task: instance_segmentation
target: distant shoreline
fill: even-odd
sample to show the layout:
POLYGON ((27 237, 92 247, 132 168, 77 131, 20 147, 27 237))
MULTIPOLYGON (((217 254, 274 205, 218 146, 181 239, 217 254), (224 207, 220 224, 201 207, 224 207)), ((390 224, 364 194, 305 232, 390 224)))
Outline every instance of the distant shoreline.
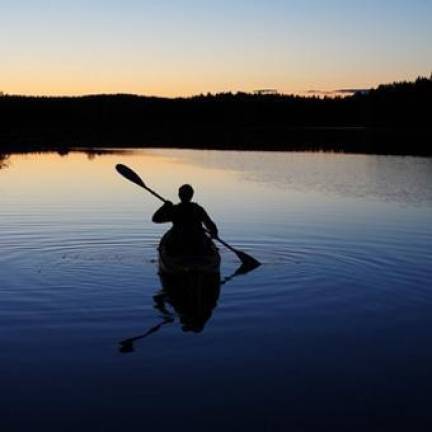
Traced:
POLYGON ((65 153, 72 148, 175 148, 231 150, 290 151, 325 151, 353 153, 432 156, 432 133, 429 108, 432 98, 432 78, 419 78, 415 81, 390 84, 342 98, 329 98, 231 93, 172 99, 126 95, 106 95, 79 97, 25 97, 4 95, 0 97, 0 152, 53 150, 65 153))

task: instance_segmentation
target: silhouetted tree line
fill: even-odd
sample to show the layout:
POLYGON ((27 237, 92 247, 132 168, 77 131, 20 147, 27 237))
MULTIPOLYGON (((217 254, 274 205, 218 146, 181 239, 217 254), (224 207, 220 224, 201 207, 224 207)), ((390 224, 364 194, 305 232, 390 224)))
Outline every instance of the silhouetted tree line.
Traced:
POLYGON ((358 92, 348 97, 304 97, 278 94, 260 95, 245 93, 227 93, 172 99, 121 94, 74 97, 28 97, 3 95, 0 99, 0 150, 29 149, 52 149, 76 147, 158 147, 281 150, 324 150, 394 154, 432 154, 431 142, 430 107, 432 100, 432 74, 430 78, 419 78, 413 82, 402 82, 381 86, 368 92, 358 92))

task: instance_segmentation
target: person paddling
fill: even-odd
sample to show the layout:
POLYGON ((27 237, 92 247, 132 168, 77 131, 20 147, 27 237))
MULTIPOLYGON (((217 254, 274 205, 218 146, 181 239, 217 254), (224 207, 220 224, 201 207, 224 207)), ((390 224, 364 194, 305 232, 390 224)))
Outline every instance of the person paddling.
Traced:
POLYGON ((196 203, 191 201, 194 193, 193 187, 187 184, 180 186, 178 193, 181 202, 175 205, 169 201, 165 202, 163 206, 156 211, 151 220, 156 223, 163 223, 172 222, 173 226, 170 232, 169 252, 174 255, 181 254, 198 254, 211 248, 211 241, 206 233, 206 229, 212 238, 218 238, 218 230, 216 225, 208 215, 204 208, 196 203))

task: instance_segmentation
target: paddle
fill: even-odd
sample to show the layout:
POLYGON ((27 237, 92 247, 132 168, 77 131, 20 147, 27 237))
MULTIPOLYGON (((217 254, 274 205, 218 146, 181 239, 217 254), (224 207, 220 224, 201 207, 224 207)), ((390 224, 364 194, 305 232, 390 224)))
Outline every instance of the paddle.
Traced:
MULTIPOLYGON (((130 168, 122 164, 117 164, 115 168, 116 168, 117 172, 128 180, 143 188, 149 192, 154 196, 164 202, 168 201, 146 185, 142 179, 130 168)), ((215 237, 215 240, 219 241, 223 245, 236 254, 244 266, 251 269, 259 266, 260 262, 251 256, 244 252, 236 249, 218 237, 215 237)))

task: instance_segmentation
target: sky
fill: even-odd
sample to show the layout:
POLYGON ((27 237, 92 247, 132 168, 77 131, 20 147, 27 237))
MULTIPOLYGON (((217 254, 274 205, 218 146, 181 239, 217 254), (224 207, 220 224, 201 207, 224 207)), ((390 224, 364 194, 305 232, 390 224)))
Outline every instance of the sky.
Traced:
POLYGON ((328 91, 347 88, 368 88, 389 82, 414 79, 418 76, 430 76, 432 69, 432 0, 143 0, 0 0, 0 91, 10 94, 47 95, 73 95, 107 93, 130 93, 173 97, 227 91, 250 91, 271 87, 282 93, 304 94, 311 90, 328 91))

